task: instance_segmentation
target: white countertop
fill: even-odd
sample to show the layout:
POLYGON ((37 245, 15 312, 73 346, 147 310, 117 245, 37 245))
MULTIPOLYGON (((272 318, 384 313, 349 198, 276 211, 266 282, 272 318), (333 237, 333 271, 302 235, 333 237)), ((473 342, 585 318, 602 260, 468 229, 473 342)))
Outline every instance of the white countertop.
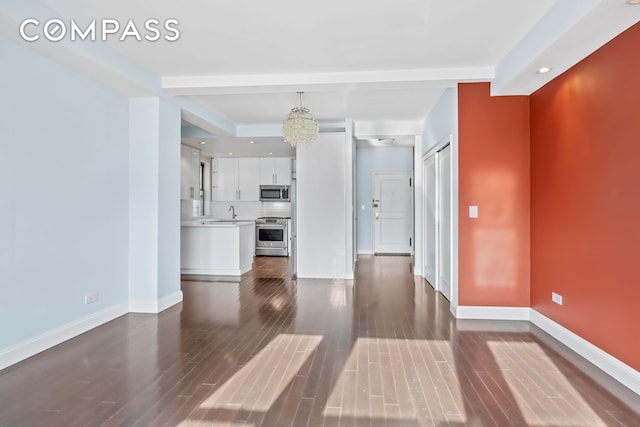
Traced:
POLYGON ((241 220, 237 219, 233 220, 229 219, 222 219, 202 218, 197 219, 182 221, 181 224, 182 227, 230 227, 247 226, 252 225, 256 222, 252 220, 241 220))

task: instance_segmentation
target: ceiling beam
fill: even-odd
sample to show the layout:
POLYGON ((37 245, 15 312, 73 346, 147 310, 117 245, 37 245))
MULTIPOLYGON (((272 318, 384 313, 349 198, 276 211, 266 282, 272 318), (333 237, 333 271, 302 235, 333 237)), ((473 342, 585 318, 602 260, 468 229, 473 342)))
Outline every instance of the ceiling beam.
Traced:
POLYGON ((559 0, 536 25, 496 66, 496 76, 491 86, 491 95, 529 95, 576 64, 622 32, 640 20, 640 6, 629 5, 625 0, 559 0), (550 67, 551 71, 545 74, 535 74, 540 67, 550 67))
POLYGON ((302 91, 309 92, 318 91, 368 89, 382 88, 386 89, 415 88, 435 88, 450 87, 458 82, 487 81, 494 79, 494 67, 393 70, 346 72, 273 74, 177 76, 163 76, 161 85, 164 89, 176 95, 210 95, 233 94, 276 93, 302 91))

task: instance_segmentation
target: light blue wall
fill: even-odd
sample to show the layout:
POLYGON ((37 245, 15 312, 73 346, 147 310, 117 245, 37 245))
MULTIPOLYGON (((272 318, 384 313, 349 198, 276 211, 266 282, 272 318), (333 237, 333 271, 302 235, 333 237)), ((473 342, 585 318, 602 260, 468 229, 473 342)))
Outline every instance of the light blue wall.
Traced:
POLYGON ((425 154, 445 138, 451 134, 454 140, 457 144, 458 138, 458 92, 457 87, 453 88, 448 88, 442 95, 425 120, 423 128, 423 142, 422 144, 423 154, 425 154))
POLYGON ((12 43, 0 38, 0 190, 0 336, 0 350, 55 328, 111 306, 127 303, 128 294, 128 99, 12 43), (84 295, 99 292, 98 302, 84 305, 84 295))
POLYGON ((373 178, 373 172, 392 172, 413 171, 413 147, 373 147, 371 148, 357 148, 356 153, 356 222, 357 252, 372 252, 374 247, 373 240, 373 214, 372 210, 373 178))

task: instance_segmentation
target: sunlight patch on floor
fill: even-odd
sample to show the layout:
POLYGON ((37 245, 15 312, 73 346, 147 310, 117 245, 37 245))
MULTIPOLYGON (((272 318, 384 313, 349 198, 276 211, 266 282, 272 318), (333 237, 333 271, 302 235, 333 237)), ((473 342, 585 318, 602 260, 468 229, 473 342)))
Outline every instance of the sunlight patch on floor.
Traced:
POLYGON ((594 411, 539 345, 533 342, 506 342, 490 341, 486 343, 491 350, 504 378, 518 405, 524 419, 528 425, 567 427, 586 425, 595 427, 607 425, 594 411))
POLYGON ((323 336, 281 334, 276 337, 264 348, 200 405, 200 409, 224 408, 231 407, 249 411, 267 412, 281 395, 286 387, 313 353, 321 341, 323 336))
POLYGON ((342 284, 332 284, 330 291, 330 303, 333 308, 341 308, 346 307, 347 301, 347 287, 342 284))
POLYGON ((358 338, 340 375, 330 395, 323 416, 333 416, 338 412, 341 418, 403 420, 416 420, 422 425, 438 425, 450 423, 465 423, 467 419, 465 415, 464 402, 457 374, 453 352, 448 341, 372 338, 358 338))

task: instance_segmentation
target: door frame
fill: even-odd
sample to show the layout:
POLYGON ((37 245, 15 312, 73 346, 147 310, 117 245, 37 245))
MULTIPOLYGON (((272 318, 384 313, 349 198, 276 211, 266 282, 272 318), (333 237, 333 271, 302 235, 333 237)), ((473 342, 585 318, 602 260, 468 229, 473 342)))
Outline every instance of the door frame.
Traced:
MULTIPOLYGON (((375 184, 376 180, 376 176, 383 175, 394 176, 408 176, 411 181, 411 189, 409 192, 409 211, 411 226, 411 242, 409 255, 412 256, 415 254, 415 221, 414 192, 415 184, 413 171, 373 171, 371 178, 372 182, 371 189, 372 200, 374 200, 376 192, 375 184)), ((374 208, 371 212, 372 223, 373 251, 374 256, 376 253, 376 232, 375 230, 376 224, 374 208)))
MULTIPOLYGON (((450 243, 450 265, 449 269, 450 285, 450 302, 453 313, 457 306, 457 281, 454 274, 457 263, 453 261, 457 259, 457 242, 455 242, 455 229, 457 226, 457 202, 457 192, 455 189, 456 182, 453 175, 458 168, 454 168, 454 153, 453 138, 450 134, 422 156, 422 216, 421 220, 423 224, 422 231, 422 276, 426 281, 424 265, 426 261, 427 235, 425 220, 427 205, 426 183, 427 177, 425 171, 425 164, 427 159, 437 154, 448 146, 450 147, 449 166, 450 174, 449 178, 450 182, 450 216, 451 228, 449 233, 450 243)), ((440 282, 440 256, 438 243, 436 243, 435 270, 435 283, 431 284, 437 292, 442 293, 442 285, 440 282)), ((440 232, 440 226, 439 209, 436 207, 436 239, 439 240, 440 232)), ((439 180, 439 160, 436 156, 436 179, 439 180)), ((440 186, 437 180, 436 189, 436 194, 437 204, 440 197, 438 193, 440 186)))

